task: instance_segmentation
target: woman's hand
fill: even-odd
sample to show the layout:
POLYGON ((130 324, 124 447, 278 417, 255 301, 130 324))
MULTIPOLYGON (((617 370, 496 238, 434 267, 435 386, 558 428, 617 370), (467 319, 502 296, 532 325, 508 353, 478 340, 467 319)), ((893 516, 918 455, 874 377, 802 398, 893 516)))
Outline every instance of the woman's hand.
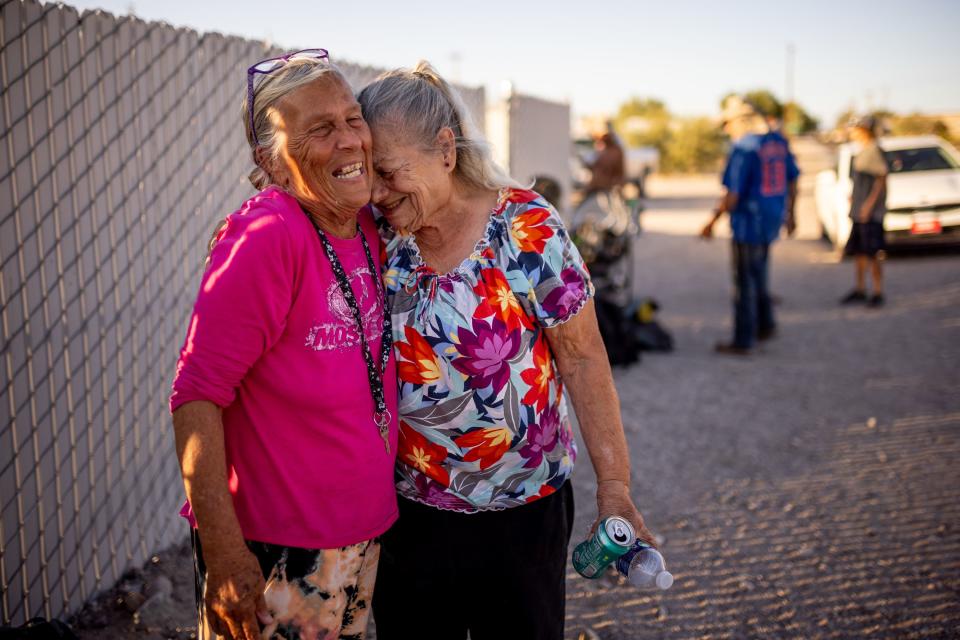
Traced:
POLYGON ((656 546, 653 535, 646 526, 643 517, 632 501, 629 488, 625 483, 619 480, 598 481, 597 490, 597 497, 598 517, 590 531, 594 532, 603 518, 616 515, 626 519, 635 527, 636 537, 652 546, 656 546))
POLYGON ((652 544, 653 538, 629 494, 630 463, 628 449, 620 415, 620 406, 604 345, 598 329, 594 304, 591 299, 578 314, 559 326, 547 329, 546 333, 559 371, 573 404, 588 453, 598 476, 597 499, 599 517, 593 528, 594 531, 600 519, 612 515, 624 517, 634 525, 638 538, 652 544))
POLYGON ((210 401, 191 401, 177 408, 173 414, 176 444, 188 500, 197 519, 206 576, 205 604, 211 626, 215 632, 232 640, 255 640, 260 638, 260 628, 257 622, 258 613, 264 625, 271 620, 263 598, 265 583, 258 561, 246 546, 235 512, 227 482, 226 458, 221 409, 210 401))
POLYGON ((245 547, 232 552, 223 554, 209 554, 204 548, 204 560, 207 568, 205 598, 206 609, 211 626, 216 633, 235 640, 260 640, 260 623, 269 624, 272 620, 264 600, 265 582, 257 558, 245 547))

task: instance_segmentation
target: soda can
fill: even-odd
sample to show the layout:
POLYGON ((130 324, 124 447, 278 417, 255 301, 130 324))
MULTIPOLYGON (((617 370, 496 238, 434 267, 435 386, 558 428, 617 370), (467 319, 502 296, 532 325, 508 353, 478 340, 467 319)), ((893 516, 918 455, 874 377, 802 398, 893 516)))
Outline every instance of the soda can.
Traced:
POLYGON ((634 528, 627 519, 617 516, 610 516, 601 521, 594 535, 577 546, 573 553, 573 564, 578 573, 587 578, 598 578, 606 567, 616 560, 630 549, 636 537, 634 528))

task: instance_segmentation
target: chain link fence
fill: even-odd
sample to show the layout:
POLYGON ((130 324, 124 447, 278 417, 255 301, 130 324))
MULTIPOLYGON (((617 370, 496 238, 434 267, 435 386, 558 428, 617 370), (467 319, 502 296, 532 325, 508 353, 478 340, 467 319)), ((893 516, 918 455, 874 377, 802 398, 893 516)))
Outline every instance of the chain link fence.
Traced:
MULTIPOLYGON (((201 273, 206 241, 217 221, 254 193, 244 177, 251 167, 239 115, 247 65, 280 52, 260 42, 195 31, 34 1, 8 0, 0 3, 0 84, 3 128, 0 143, 0 292, 3 346, 0 370, 0 579, 3 624, 18 624, 34 616, 63 617, 99 591, 113 585, 127 568, 140 565, 154 552, 183 539, 186 527, 175 514, 183 496, 166 403, 175 363, 201 273)), ((342 63, 355 88, 371 80, 379 70, 342 63)), ((463 95, 482 128, 484 90, 466 89, 463 95)))

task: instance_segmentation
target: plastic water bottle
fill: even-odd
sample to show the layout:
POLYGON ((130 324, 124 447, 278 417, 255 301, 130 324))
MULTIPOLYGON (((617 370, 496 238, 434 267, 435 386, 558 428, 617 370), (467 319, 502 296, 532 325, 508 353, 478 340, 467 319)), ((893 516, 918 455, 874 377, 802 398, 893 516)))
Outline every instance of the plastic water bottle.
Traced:
POLYGON ((631 584, 639 588, 651 588, 656 587, 663 590, 669 589, 673 583, 674 579, 671 573, 666 571, 664 559, 660 552, 638 539, 627 553, 621 556, 617 561, 616 565, 619 572, 626 577, 631 584))

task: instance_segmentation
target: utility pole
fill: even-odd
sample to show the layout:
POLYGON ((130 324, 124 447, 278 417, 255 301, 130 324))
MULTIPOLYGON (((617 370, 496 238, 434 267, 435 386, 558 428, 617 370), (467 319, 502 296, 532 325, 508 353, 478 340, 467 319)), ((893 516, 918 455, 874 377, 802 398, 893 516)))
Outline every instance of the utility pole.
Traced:
POLYGON ((788 131, 793 124, 793 112, 795 108, 794 101, 794 68, 795 48, 793 43, 788 42, 786 47, 785 102, 784 112, 782 115, 784 129, 788 131))
POLYGON ((794 102, 794 69, 795 47, 792 43, 788 43, 786 49, 786 79, 785 94, 786 102, 794 102))

